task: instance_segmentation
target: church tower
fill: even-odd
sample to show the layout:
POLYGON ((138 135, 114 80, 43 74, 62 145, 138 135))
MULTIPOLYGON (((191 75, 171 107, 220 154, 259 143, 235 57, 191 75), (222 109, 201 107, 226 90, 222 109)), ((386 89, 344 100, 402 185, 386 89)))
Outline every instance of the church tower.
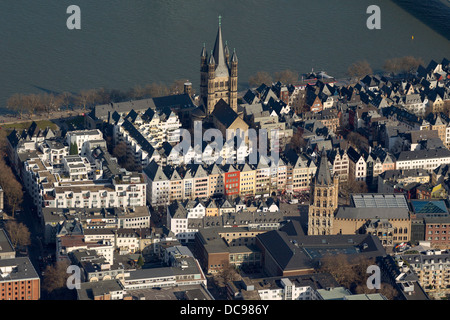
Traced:
POLYGON ((221 16, 219 16, 219 25, 214 48, 209 56, 207 51, 205 43, 201 52, 201 64, 200 71, 201 75, 200 88, 200 97, 205 107, 206 114, 209 115, 213 112, 215 106, 222 98, 237 113, 237 94, 238 60, 234 49, 230 58, 230 51, 227 44, 223 45, 221 25, 221 16))
POLYGON ((308 235, 328 235, 333 234, 333 227, 334 215, 338 207, 338 196, 339 180, 336 175, 332 176, 328 163, 326 152, 323 149, 320 160, 320 164, 316 172, 311 189, 310 196, 311 200, 308 215, 308 235))

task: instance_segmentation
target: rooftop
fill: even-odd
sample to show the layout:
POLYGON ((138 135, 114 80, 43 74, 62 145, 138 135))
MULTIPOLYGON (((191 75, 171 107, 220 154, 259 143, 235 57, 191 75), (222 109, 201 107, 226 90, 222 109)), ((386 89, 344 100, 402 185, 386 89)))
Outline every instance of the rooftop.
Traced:
POLYGON ((28 257, 17 257, 19 258, 7 259, 0 259, 0 282, 5 282, 22 280, 31 279, 40 279, 30 260, 28 257))

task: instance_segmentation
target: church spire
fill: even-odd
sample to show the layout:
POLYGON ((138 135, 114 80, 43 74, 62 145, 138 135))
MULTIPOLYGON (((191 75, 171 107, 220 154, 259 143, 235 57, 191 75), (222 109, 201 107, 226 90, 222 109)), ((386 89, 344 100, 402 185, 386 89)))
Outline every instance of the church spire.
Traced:
POLYGON ((209 59, 208 62, 209 65, 215 65, 216 63, 213 52, 211 50, 211 54, 209 59))
POLYGON ((216 65, 216 77, 227 77, 229 76, 229 72, 228 67, 226 63, 224 48, 223 44, 221 26, 221 20, 222 18, 219 14, 219 25, 215 44, 213 52, 214 58, 216 65))
POLYGON ((207 57, 207 54, 206 45, 207 44, 203 43, 203 47, 201 53, 201 57, 207 57))
POLYGON ((233 49, 233 52, 231 60, 233 62, 238 62, 236 51, 237 50, 233 49))

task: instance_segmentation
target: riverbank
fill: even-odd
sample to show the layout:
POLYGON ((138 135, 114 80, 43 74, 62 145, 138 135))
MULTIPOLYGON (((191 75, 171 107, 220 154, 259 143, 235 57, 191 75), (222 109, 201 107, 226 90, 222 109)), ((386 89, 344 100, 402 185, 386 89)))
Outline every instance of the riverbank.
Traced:
POLYGON ((65 121, 69 119, 78 117, 80 116, 79 112, 73 111, 60 111, 56 112, 53 112, 49 115, 35 115, 30 118, 26 116, 22 117, 18 115, 0 115, 0 128, 9 129, 14 128, 20 130, 30 127, 29 126, 33 121, 38 123, 38 126, 42 129, 48 127, 52 129, 57 129, 58 127, 57 122, 65 121))

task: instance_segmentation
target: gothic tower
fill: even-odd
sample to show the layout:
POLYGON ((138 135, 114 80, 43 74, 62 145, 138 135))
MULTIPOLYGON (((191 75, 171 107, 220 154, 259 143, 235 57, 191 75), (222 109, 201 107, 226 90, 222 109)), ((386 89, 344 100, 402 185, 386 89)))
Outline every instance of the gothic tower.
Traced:
POLYGON ((328 163, 327 155, 323 149, 320 160, 320 163, 311 187, 310 198, 311 198, 308 216, 308 235, 328 235, 333 234, 333 227, 334 215, 338 207, 338 196, 339 180, 336 175, 332 176, 328 163))
POLYGON ((223 45, 221 25, 221 16, 219 16, 219 25, 216 39, 214 47, 209 57, 204 43, 201 53, 201 66, 200 71, 201 75, 200 88, 200 98, 205 107, 207 115, 212 113, 216 104, 222 99, 229 104, 232 109, 237 112, 237 88, 238 66, 238 61, 235 49, 230 59, 230 52, 227 43, 223 45))

